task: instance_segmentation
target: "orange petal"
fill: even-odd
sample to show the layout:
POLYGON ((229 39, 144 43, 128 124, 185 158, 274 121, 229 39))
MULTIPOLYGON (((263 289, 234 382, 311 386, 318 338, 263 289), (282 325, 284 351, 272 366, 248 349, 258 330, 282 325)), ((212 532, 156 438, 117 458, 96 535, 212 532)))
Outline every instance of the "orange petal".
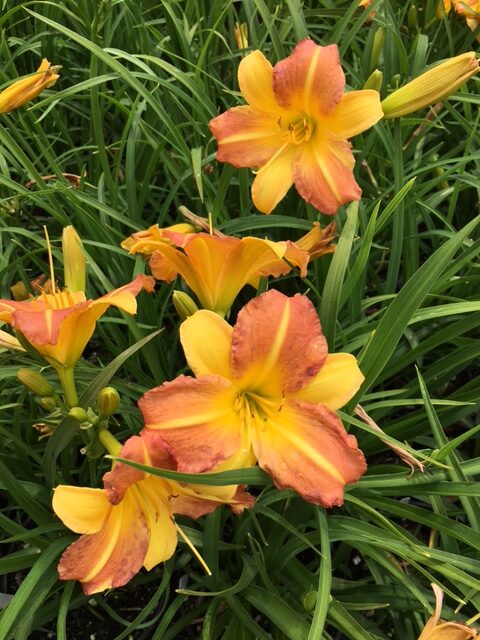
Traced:
POLYGON ((341 66, 337 45, 322 46, 316 45, 311 39, 305 39, 297 45, 290 56, 276 64, 273 71, 273 82, 275 97, 280 105, 311 116, 329 113, 339 101, 343 93, 345 84, 345 77, 341 66))
POLYGON ((345 353, 328 354, 321 369, 307 385, 295 393, 295 399, 302 400, 314 404, 323 404, 334 410, 338 409, 343 406, 353 397, 360 387, 365 378, 358 367, 357 360, 353 355, 345 353))
POLYGON ((64 485, 59 485, 54 491, 52 503, 53 510, 68 528, 77 533, 95 533, 101 530, 110 512, 111 507, 108 501, 105 491, 101 489, 97 489, 64 485))
POLYGON ((381 106, 380 95, 377 91, 371 90, 360 90, 358 91, 353 91, 344 94, 339 102, 323 122, 328 129, 335 132, 340 138, 347 139, 352 137, 366 130, 383 118, 383 111, 381 106))
POLYGON ((246 508, 253 508, 255 501, 254 497, 246 491, 244 486, 211 487, 206 485, 188 485, 183 488, 181 488, 172 500, 173 513, 181 514, 196 519, 212 512, 221 505, 229 505, 234 513, 240 513, 246 508))
POLYGON ((273 157, 281 147, 283 143, 280 137, 277 123, 279 115, 260 112, 249 106, 239 106, 231 109, 211 120, 209 124, 210 130, 218 142, 217 161, 226 162, 238 168, 242 167, 255 168, 261 167, 273 157))
POLYGON ((333 253, 336 247, 332 244, 336 236, 336 223, 332 222, 326 227, 322 228, 318 222, 314 222, 311 230, 303 236, 295 241, 295 245, 302 250, 307 251, 311 261, 325 254, 333 253))
POLYGON ((283 393, 295 391, 306 385, 321 368, 327 355, 327 344, 322 332, 318 316, 312 304, 305 295, 297 295, 288 297, 275 290, 271 290, 250 301, 239 313, 232 338, 232 369, 233 377, 243 389, 254 389, 256 393, 280 398, 283 393))
POLYGON ((271 475, 277 487, 294 489, 304 500, 327 507, 343 504, 344 484, 356 482, 366 469, 366 463, 354 437, 347 434, 337 416, 326 407, 300 402, 291 401, 285 403, 281 409, 271 416, 265 428, 255 429, 253 447, 260 466, 271 475))
POLYGON ((287 193, 293 183, 293 178, 292 167, 296 153, 296 147, 285 143, 272 158, 257 173, 252 186, 252 199, 255 205, 262 213, 269 214, 284 197, 287 193))
POLYGON ((241 92, 248 103, 258 111, 275 112, 279 112, 279 106, 276 101, 273 89, 273 67, 260 51, 256 50, 244 57, 240 63, 238 71, 238 79, 241 92))
POLYGON ((236 396, 235 390, 230 382, 220 376, 208 375, 197 379, 181 376, 146 393, 138 402, 147 429, 157 429, 177 463, 179 471, 197 473, 207 471, 227 458, 235 454, 240 446, 242 425, 238 421, 237 415, 233 409, 236 396))
POLYGON ((189 366, 197 377, 210 374, 217 374, 227 379, 231 378, 230 356, 233 328, 217 314, 206 310, 200 310, 185 320, 180 327, 180 338, 189 366))
MULTIPOLYGON (((173 469, 175 465, 159 433, 153 432, 139 436, 131 436, 124 444, 117 457, 151 466, 166 469, 173 469)), ((116 463, 113 470, 104 474, 103 481, 107 497, 111 504, 118 504, 123 498, 128 488, 135 483, 141 481, 146 477, 146 473, 121 463, 116 463)))
POLYGON ((87 595, 108 589, 123 586, 139 571, 143 564, 149 541, 149 533, 144 517, 135 500, 128 492, 121 503, 111 508, 110 513, 102 529, 93 535, 84 535, 66 549, 60 559, 58 569, 60 580, 79 580, 82 584, 83 590, 87 595))
POLYGON ((301 145, 295 158, 293 168, 293 176, 296 189, 303 199, 323 213, 330 215, 335 214, 341 205, 361 198, 361 190, 356 182, 352 172, 355 162, 348 142, 341 140, 322 138, 316 135, 309 143, 301 145))

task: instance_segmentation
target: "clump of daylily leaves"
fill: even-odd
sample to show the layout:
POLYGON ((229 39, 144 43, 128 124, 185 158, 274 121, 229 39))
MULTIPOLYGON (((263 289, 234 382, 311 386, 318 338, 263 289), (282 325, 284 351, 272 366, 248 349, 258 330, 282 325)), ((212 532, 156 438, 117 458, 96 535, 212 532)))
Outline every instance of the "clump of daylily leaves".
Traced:
MULTIPOLYGON (((14 328, 16 336, 2 332, 2 346, 39 353, 57 374, 64 395, 60 399, 39 372, 21 368, 18 378, 50 408, 77 421, 87 454, 100 448, 114 458, 113 466, 103 477, 103 488, 59 485, 54 491, 53 508, 68 528, 81 535, 63 554, 58 567, 60 579, 80 581, 86 595, 124 585, 143 567, 148 570, 173 556, 179 535, 194 549, 175 519, 176 514, 197 518, 227 504, 235 514, 255 505, 244 485, 214 486, 181 483, 147 471, 159 469, 196 474, 245 468, 257 464, 270 475, 276 488, 293 490, 306 501, 325 507, 342 506, 345 486, 358 480, 367 466, 354 436, 347 433, 336 412, 356 395, 364 379, 353 354, 329 352, 318 315, 307 295, 287 296, 274 288, 251 299, 230 323, 231 307, 246 284, 258 290, 261 279, 280 277, 294 270, 305 277, 309 263, 335 251, 335 222, 322 229, 317 221, 302 238, 280 242, 259 238, 226 236, 184 208, 188 220, 163 229, 156 225, 133 234, 121 244, 126 251, 148 257, 152 276, 143 275, 93 301, 85 295, 85 259, 81 241, 72 226, 63 231, 64 289, 57 287, 50 250, 50 278, 36 297, 20 300, 0 300, 0 320, 14 328), (155 281, 170 282, 180 277, 189 293, 176 291, 172 299, 180 317, 180 340, 192 375, 182 375, 145 393, 138 402, 144 423, 142 431, 120 443, 109 430, 109 418, 118 410, 120 397, 110 386, 99 392, 96 409, 79 407, 75 375, 76 367, 100 317, 112 306, 132 315, 136 312, 136 298, 142 290, 153 295, 155 281)), ((259 50, 244 56, 238 68, 238 80, 245 102, 212 119, 209 126, 218 143, 217 161, 256 170, 251 199, 258 210, 269 215, 293 184, 301 197, 323 214, 334 215, 342 205, 360 199, 362 193, 353 175, 355 161, 349 140, 384 118, 396 118, 445 99, 479 69, 473 51, 447 60, 381 100, 375 89, 345 91, 345 79, 336 45, 320 46, 307 38, 297 45, 290 56, 273 66, 259 50)), ((32 99, 58 79, 57 69, 44 60, 36 74, 11 85, 0 97, 1 110, 8 111, 32 99)), ((421 638, 431 638, 449 624, 461 638, 475 637, 475 632, 461 624, 439 622, 441 599, 437 588, 439 603, 421 638)), ((43 436, 56 428, 53 422, 43 436)))

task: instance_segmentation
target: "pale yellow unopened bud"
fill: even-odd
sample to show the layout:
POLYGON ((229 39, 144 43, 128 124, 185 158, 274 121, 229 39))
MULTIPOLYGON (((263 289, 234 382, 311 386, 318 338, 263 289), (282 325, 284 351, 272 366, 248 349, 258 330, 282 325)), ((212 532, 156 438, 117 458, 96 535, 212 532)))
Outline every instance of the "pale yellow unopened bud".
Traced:
POLYGON ((24 352, 25 350, 23 346, 22 346, 17 338, 2 330, 0 330, 0 348, 5 348, 7 349, 20 351, 24 352))
POLYGON ((20 368, 17 372, 16 377, 25 387, 35 394, 41 397, 51 397, 55 395, 55 391, 49 382, 38 372, 32 369, 20 368))
POLYGON ((21 106, 37 97, 44 89, 53 85, 60 76, 56 73, 60 68, 60 66, 52 66, 47 59, 43 59, 36 73, 15 82, 0 93, 0 113, 7 113, 21 106))
POLYGON ((104 387, 99 393, 97 397, 97 403, 99 411, 99 415, 101 419, 110 417, 118 411, 120 404, 120 397, 116 389, 112 387, 104 387))
POLYGON ((383 74, 379 69, 375 69, 371 74, 365 83, 363 87, 364 90, 374 90, 380 92, 382 86, 383 80, 383 74))
POLYGON ((235 22, 234 29, 234 36, 238 49, 244 49, 248 48, 248 25, 245 23, 241 23, 235 22))
POLYGON ((468 52, 447 60, 430 69, 415 79, 391 94, 381 103, 385 118, 395 118, 412 113, 426 106, 435 104, 445 99, 453 93, 473 75, 478 72, 479 64, 474 52, 468 52))
POLYGON ((62 249, 64 264, 64 284, 66 289, 70 292, 74 292, 85 291, 86 285, 86 267, 85 256, 82 242, 74 227, 70 225, 63 229, 62 240, 62 249))
POLYGON ((198 307, 190 296, 184 292, 179 291, 175 290, 172 295, 173 303, 178 314, 181 320, 183 321, 198 311, 198 307))

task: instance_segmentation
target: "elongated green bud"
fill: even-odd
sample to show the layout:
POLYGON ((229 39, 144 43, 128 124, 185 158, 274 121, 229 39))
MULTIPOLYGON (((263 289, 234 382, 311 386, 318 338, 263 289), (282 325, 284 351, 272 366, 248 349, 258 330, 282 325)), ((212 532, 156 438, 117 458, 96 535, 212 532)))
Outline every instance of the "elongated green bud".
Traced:
POLYGON ((186 320, 187 318, 191 316, 199 310, 197 306, 193 300, 189 295, 184 292, 179 291, 175 290, 172 295, 173 303, 177 312, 179 316, 182 321, 186 320))
POLYGON ((99 393, 97 397, 97 402, 100 420, 113 416, 118 410, 120 405, 120 397, 116 389, 112 387, 104 387, 99 393))
POLYGON ((383 73, 379 69, 375 69, 371 74, 365 83, 362 89, 369 90, 374 90, 380 92, 382 86, 383 80, 383 73))
POLYGON ((62 240, 62 248, 64 264, 64 280, 65 288, 70 292, 74 292, 85 291, 86 285, 86 267, 85 256, 82 242, 73 226, 69 225, 63 229, 62 240))
POLYGON ((385 30, 382 26, 376 30, 374 37, 372 49, 371 53, 370 64, 370 70, 377 68, 379 63, 380 58, 383 52, 383 48, 385 39, 385 30))
POLYGON ((35 394, 41 397, 51 397, 55 395, 55 391, 46 378, 36 371, 32 369, 20 368, 16 375, 18 380, 28 389, 35 394))

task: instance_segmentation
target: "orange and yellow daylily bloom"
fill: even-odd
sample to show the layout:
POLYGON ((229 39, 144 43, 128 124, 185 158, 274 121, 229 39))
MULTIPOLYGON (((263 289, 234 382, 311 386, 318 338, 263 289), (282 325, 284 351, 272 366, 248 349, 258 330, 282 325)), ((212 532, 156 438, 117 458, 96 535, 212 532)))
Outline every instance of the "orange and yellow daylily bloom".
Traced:
POLYGON ((179 274, 197 296, 202 306, 223 316, 227 314, 240 290, 248 284, 258 288, 261 276, 278 276, 287 274, 294 265, 299 268, 303 278, 306 274, 306 268, 310 258, 333 252, 335 247, 331 245, 336 232, 333 224, 323 229, 315 222, 312 230, 295 243, 288 241, 275 242, 255 237, 238 238, 221 234, 215 235, 204 233, 180 233, 151 227, 148 231, 135 234, 121 244, 132 253, 142 253, 150 256, 150 266, 153 276, 159 280, 170 282, 179 274))
POLYGON ((53 86, 60 76, 57 72, 60 66, 52 66, 44 57, 36 73, 15 82, 0 93, 0 113, 6 113, 16 109, 35 98, 45 89, 53 86))
MULTIPOLYGON (((113 470, 103 476, 104 489, 59 485, 53 495, 53 509, 66 526, 75 532, 83 535, 66 549, 59 562, 58 570, 61 580, 79 580, 85 593, 90 594, 125 585, 143 567, 149 570, 173 556, 177 543, 177 528, 172 515, 180 514, 196 518, 211 512, 223 504, 227 504, 237 513, 253 505, 254 498, 239 486, 217 487, 180 483, 145 473, 121 463, 116 463, 113 470)), ((118 453, 119 457, 155 467, 174 470, 174 464, 158 433, 130 437, 118 453)))
POLYGON ((442 621, 440 618, 443 600, 443 592, 436 584, 431 584, 435 594, 436 602, 435 612, 427 622, 418 640, 473 640, 479 636, 476 630, 462 623, 453 621, 442 621))
POLYGON ((256 207, 263 213, 269 214, 283 198, 293 183, 302 198, 323 213, 334 214, 343 204, 360 199, 361 191, 353 175, 354 159, 348 139, 366 130, 383 117, 379 93, 373 90, 361 90, 344 93, 345 79, 336 45, 320 46, 306 38, 296 46, 292 54, 272 67, 263 54, 257 50, 244 57, 238 68, 238 79, 241 92, 248 104, 231 109, 210 121, 210 128, 218 143, 217 159, 237 167, 248 167, 258 170, 252 186, 252 198, 256 207))
POLYGON ((142 289, 153 291, 153 281, 151 277, 139 275, 132 282, 110 292, 96 300, 87 300, 85 291, 59 291, 53 288, 51 293, 42 293, 37 297, 22 301, 0 299, 0 320, 10 325, 22 334, 25 338, 57 371, 75 366, 92 335, 97 321, 111 305, 131 315, 136 312, 136 297, 142 289))
POLYGON ((221 463, 241 467, 256 462, 271 475, 277 487, 294 489, 307 501, 329 507, 342 504, 345 484, 357 481, 367 467, 354 436, 347 434, 335 411, 351 399, 364 380, 354 356, 346 353, 329 354, 315 308, 305 295, 287 297, 274 289, 249 302, 239 313, 234 328, 218 315, 207 310, 198 311, 181 325, 180 336, 188 363, 196 377, 181 376, 146 393, 139 401, 145 424, 144 432, 158 431, 174 457, 179 470, 187 472, 204 472, 221 463))

